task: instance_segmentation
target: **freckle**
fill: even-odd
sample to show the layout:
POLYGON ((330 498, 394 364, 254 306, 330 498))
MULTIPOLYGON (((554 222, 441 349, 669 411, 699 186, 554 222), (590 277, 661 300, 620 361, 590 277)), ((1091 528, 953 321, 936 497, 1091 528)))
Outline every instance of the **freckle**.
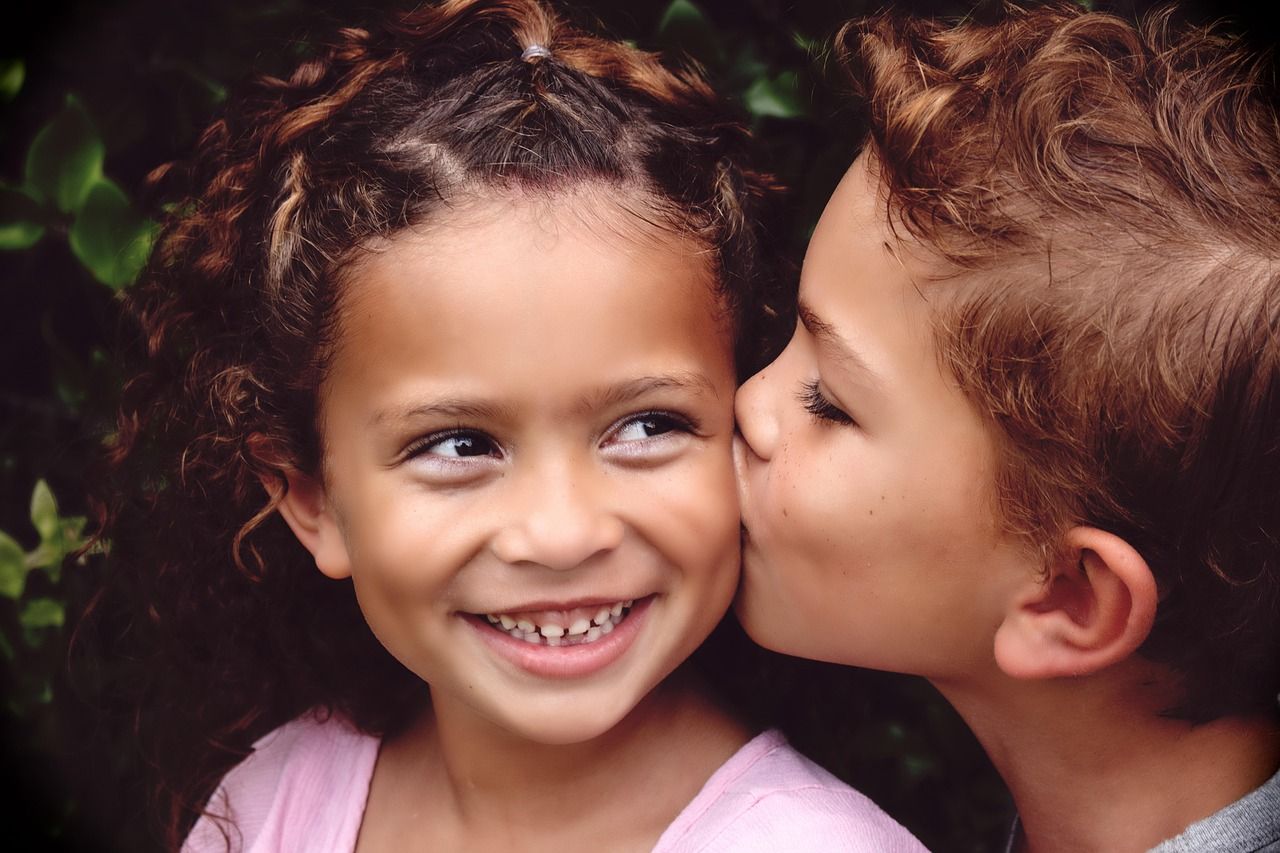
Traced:
POLYGON ((870 510, 869 508, 868 513, 869 514, 867 515, 872 516, 874 515, 874 510, 870 510))
POLYGON ((880 499, 882 502, 886 501, 887 497, 886 495, 882 493, 880 497, 880 499))

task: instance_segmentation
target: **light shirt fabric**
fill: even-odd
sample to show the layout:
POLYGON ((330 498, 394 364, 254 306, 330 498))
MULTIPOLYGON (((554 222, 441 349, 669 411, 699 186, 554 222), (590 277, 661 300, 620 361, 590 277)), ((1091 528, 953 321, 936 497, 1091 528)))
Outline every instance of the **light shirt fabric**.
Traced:
MULTIPOLYGON (((922 853, 926 848, 871 801, 790 747, 782 733, 771 729, 753 738, 719 768, 659 838, 653 853, 803 853, 922 853)), ((295 851, 347 853, 355 848, 380 743, 378 738, 361 733, 343 719, 305 715, 267 734, 255 744, 254 751, 221 781, 206 810, 231 818, 230 823, 202 816, 183 845, 183 853, 289 853, 295 851)))

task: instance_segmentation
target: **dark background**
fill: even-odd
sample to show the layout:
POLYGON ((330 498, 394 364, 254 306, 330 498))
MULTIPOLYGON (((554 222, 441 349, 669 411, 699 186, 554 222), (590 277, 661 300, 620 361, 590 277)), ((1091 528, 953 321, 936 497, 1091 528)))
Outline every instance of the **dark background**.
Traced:
MULTIPOLYGON (((134 760, 114 729, 109 734, 66 677, 65 656, 78 617, 104 568, 97 556, 74 557, 83 539, 84 478, 109 427, 111 399, 120 381, 108 353, 128 272, 103 263, 132 244, 145 250, 148 226, 142 179, 153 167, 185 153, 235 84, 253 71, 287 75, 311 34, 324 33, 335 23, 356 25, 392 3, 280 0, 116 0, 29 5, 22 25, 11 11, 0 42, 0 532, 0 736, 7 793, 0 794, 0 815, 8 849, 148 850, 134 760), (31 148, 44 131, 39 163, 72 177, 101 150, 101 171, 122 193, 105 201, 59 204, 24 196, 31 148), (38 226, 41 238, 26 246, 38 226)), ((573 0, 572 7, 643 47, 685 51, 704 65, 719 88, 738 101, 770 153, 772 166, 789 188, 790 249, 796 260, 827 196, 853 156, 858 130, 842 105, 837 74, 823 62, 824 48, 839 22, 874 8, 874 3, 784 0, 636 0, 573 0)), ((872 797, 936 851, 1000 850, 1011 812, 1004 789, 963 724, 929 686, 913 678, 779 660, 779 674, 766 688, 794 743, 872 797)), ((1195 17, 1227 16, 1261 47, 1270 46, 1273 24, 1245 5, 1201 4, 1190 9, 1195 17)), ((965 14, 973 2, 899 3, 923 14, 965 14)), ((1098 5, 1129 16, 1149 4, 1121 2, 1098 5)))

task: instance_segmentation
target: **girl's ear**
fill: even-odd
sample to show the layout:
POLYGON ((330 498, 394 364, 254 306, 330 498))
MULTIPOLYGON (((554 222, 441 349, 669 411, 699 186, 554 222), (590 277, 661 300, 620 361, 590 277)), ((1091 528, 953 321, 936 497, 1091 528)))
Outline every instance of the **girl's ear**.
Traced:
MULTIPOLYGON (((319 570, 329 578, 340 579, 351 576, 350 561, 343 534, 322 484, 314 478, 292 470, 284 475, 286 486, 283 495, 278 496, 277 509, 301 544, 311 553, 319 570)), ((275 490, 281 488, 276 481, 275 490)))
POLYGON ((1033 679, 1084 675, 1097 672, 1130 657, 1147 638, 1154 620, 1158 595, 1155 580, 1144 558, 1123 539, 1095 527, 1073 527, 1064 537, 1061 553, 1045 577, 1038 577, 1019 587, 1011 598, 1003 620, 996 633, 994 648, 997 665, 1011 677, 1033 679))

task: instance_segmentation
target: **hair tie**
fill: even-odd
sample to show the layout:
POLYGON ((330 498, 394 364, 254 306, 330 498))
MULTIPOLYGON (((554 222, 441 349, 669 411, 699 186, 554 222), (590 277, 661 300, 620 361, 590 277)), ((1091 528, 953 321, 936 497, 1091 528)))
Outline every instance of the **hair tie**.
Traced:
POLYGON ((535 58, 549 59, 552 55, 550 50, 544 46, 539 44, 532 44, 525 48, 521 55, 522 60, 528 62, 535 58))

